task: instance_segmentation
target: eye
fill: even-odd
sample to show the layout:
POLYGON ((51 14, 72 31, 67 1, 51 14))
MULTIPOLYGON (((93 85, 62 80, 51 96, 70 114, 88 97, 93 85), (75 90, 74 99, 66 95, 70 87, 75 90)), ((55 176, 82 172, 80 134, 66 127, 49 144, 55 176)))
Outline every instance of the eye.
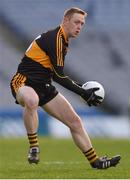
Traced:
POLYGON ((79 24, 79 21, 75 21, 75 24, 79 24))
POLYGON ((82 26, 86 23, 83 22, 81 22, 81 26, 82 26))
POLYGON ((81 24, 82 27, 84 24, 84 22, 79 21, 75 21, 75 23, 76 25, 81 24))

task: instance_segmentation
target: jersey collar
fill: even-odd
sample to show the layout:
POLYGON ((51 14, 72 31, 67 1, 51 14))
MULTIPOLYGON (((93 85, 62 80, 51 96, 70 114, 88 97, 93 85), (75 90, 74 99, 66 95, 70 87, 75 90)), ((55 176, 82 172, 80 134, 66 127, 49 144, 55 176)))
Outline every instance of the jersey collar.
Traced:
POLYGON ((63 33, 64 38, 66 43, 68 43, 68 38, 66 34, 62 25, 60 25, 60 27, 63 33))

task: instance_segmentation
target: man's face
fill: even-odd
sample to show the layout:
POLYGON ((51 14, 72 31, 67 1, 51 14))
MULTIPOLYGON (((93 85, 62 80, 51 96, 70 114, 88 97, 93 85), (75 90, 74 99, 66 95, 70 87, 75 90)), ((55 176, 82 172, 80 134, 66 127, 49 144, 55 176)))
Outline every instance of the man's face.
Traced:
POLYGON ((85 16, 81 14, 76 13, 70 18, 66 18, 65 21, 67 32, 69 38, 73 38, 77 37, 77 36, 80 32, 82 28, 85 23, 85 16))

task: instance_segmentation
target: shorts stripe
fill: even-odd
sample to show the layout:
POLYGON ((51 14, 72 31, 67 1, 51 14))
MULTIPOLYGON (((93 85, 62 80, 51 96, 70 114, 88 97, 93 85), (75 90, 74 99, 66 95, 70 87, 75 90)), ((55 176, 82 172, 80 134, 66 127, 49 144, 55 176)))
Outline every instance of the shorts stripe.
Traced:
POLYGON ((19 73, 17 73, 13 78, 11 82, 11 84, 15 92, 17 92, 20 87, 25 85, 25 82, 27 78, 23 75, 19 73))

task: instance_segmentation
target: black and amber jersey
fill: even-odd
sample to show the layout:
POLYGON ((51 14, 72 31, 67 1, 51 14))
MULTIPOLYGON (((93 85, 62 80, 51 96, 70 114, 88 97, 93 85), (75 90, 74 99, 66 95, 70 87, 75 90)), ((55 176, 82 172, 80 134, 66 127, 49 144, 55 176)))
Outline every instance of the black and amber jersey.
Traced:
POLYGON ((68 89, 73 91, 78 94, 81 94, 82 88, 79 86, 67 76, 64 75, 64 70, 63 72, 64 66, 65 56, 67 52, 68 48, 68 40, 62 26, 58 26, 57 28, 43 33, 36 38, 31 44, 25 53, 25 55, 22 60, 18 67, 18 72, 22 74, 27 76, 30 79, 36 82, 41 83, 46 83, 51 82, 52 79, 68 89))

